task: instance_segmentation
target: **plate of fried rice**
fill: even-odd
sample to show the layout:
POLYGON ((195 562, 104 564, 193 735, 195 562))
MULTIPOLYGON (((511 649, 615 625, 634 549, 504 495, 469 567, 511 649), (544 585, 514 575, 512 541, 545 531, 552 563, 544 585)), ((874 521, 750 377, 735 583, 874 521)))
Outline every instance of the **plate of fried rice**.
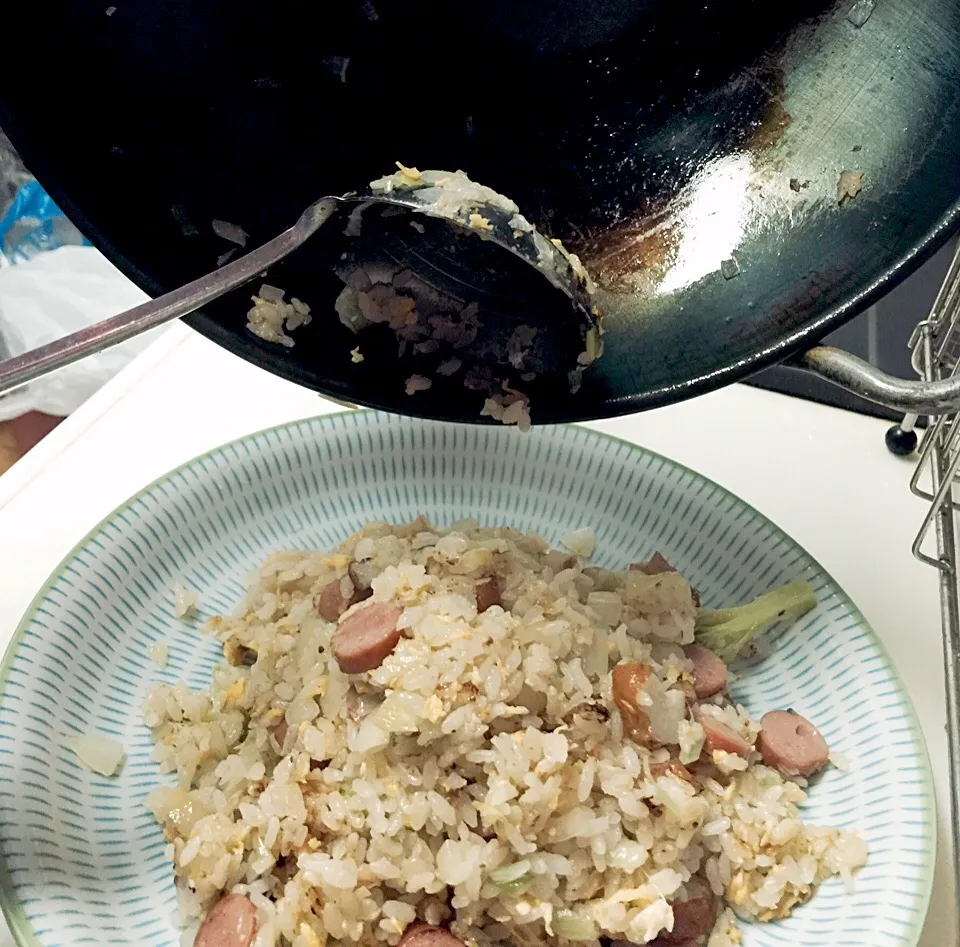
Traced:
POLYGON ((854 605, 819 564, 768 520, 722 488, 669 460, 579 426, 518 430, 437 424, 368 412, 349 412, 264 431, 212 451, 165 476, 128 501, 84 538, 40 591, 6 655, 0 699, 0 900, 20 945, 135 944, 153 947, 611 947, 915 946, 927 906, 934 864, 934 800, 925 748, 908 698, 883 648, 854 605))

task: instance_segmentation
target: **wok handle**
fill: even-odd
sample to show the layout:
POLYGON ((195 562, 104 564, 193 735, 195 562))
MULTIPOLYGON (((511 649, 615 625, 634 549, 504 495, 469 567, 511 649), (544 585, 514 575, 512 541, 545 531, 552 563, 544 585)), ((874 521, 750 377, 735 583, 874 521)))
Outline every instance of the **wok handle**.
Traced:
POLYGON ((938 416, 960 411, 960 374, 932 381, 903 379, 886 373, 860 358, 840 349, 827 346, 817 346, 789 359, 787 364, 810 373, 869 401, 904 414, 924 416, 938 416))

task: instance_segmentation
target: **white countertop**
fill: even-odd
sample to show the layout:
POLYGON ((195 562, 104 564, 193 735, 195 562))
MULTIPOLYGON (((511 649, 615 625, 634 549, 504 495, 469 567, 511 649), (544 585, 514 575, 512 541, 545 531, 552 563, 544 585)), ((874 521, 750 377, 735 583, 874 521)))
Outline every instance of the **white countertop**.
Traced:
MULTIPOLYGON (((922 947, 943 947, 957 942, 950 849, 947 760, 937 578, 934 570, 914 560, 909 549, 926 510, 908 489, 913 463, 891 456, 883 445, 887 423, 744 386, 735 386, 673 407, 590 425, 664 454, 719 482, 771 518, 816 557, 852 597, 885 643, 913 699, 929 749, 940 807, 937 875, 922 947)), ((278 423, 341 409, 337 405, 248 365, 183 326, 176 325, 0 479, 0 646, 5 647, 37 589, 87 531, 132 493, 175 466, 223 442, 278 423)), ((0 947, 10 944, 8 931, 0 930, 0 947)))

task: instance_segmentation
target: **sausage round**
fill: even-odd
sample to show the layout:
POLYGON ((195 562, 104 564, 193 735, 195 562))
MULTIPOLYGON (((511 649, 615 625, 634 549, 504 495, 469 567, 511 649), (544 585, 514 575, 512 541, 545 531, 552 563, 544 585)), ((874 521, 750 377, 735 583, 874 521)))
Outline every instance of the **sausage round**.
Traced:
POLYGON ((325 621, 332 622, 337 621, 349 605, 342 592, 340 579, 335 579, 326 585, 316 596, 314 604, 317 612, 325 621))
POLYGON ((694 879, 687 883, 688 896, 685 900, 673 902, 674 923, 672 932, 662 932, 659 936, 663 943, 672 947, 679 947, 688 943, 695 943, 698 938, 710 933, 716 921, 717 913, 716 897, 710 888, 694 879))
POLYGON ((638 700, 639 692, 651 673, 650 666, 640 662, 625 662, 614 666, 612 673, 612 697, 620 713, 625 735, 639 745, 651 748, 656 745, 649 716, 638 700))
POLYGON ((705 736, 704 746, 708 753, 719 750, 746 758, 751 748, 750 744, 738 733, 729 726, 713 717, 703 714, 698 714, 696 720, 703 728, 705 736))
POLYGON ((825 766, 829 758, 828 744, 816 727, 804 717, 791 711, 778 710, 769 712, 762 717, 757 746, 765 763, 784 775, 810 777, 825 766))
POLYGON ((693 663, 693 672, 695 693, 698 700, 705 700, 719 693, 726 687, 727 679, 727 668, 724 662, 712 651, 698 644, 694 643, 684 647, 685 656, 693 663))
POLYGON ((403 611, 402 607, 387 603, 375 602, 349 614, 341 622, 331 641, 332 653, 343 673, 354 674, 366 672, 378 667, 397 645, 401 636, 397 623, 403 611))
MULTIPOLYGON (((717 916, 717 900, 711 889, 697 879, 691 879, 687 884, 688 896, 685 900, 672 902, 672 906, 674 917, 673 930, 661 932, 647 947, 697 947, 700 938, 712 932, 717 916)), ((610 947, 637 947, 627 941, 612 941, 610 947)))
POLYGON ((648 561, 631 563, 628 570, 642 572, 647 575, 652 576, 675 572, 675 568, 657 550, 648 561))
POLYGON ((477 612, 482 613, 492 606, 501 604, 501 586, 499 578, 494 575, 478 581, 475 588, 475 593, 477 612))
POLYGON ((463 942, 445 928, 437 927, 419 921, 415 921, 407 927, 396 947, 464 947, 463 942))
POLYGON ((257 909, 245 895, 229 894, 222 898, 211 910, 201 925, 194 941, 194 947, 249 947, 257 934, 257 909))

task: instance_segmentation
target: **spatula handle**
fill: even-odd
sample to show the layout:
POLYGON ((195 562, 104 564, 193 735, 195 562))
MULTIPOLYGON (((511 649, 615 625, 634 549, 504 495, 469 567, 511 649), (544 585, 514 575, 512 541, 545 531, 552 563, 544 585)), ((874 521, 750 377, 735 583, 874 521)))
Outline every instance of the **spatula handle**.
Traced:
POLYGON ((307 236, 298 224, 249 253, 213 272, 160 297, 6 361, 0 363, 0 395, 19 387, 51 372, 193 312, 230 291, 252 280, 300 246, 307 236))

